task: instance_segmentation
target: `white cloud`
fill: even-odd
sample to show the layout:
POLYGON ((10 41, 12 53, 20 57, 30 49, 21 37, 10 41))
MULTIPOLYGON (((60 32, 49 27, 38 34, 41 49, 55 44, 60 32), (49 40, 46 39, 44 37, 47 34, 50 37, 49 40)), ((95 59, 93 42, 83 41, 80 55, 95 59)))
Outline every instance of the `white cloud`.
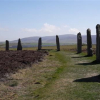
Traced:
POLYGON ((26 29, 22 29, 22 31, 31 32, 37 32, 37 30, 36 29, 32 29, 24 28, 26 29))
MULTIPOLYGON (((13 29, 13 28, 0 27, 0 41, 5 40, 14 40, 18 38, 21 38, 35 36, 42 36, 40 37, 45 36, 53 36, 58 35, 69 34, 73 34, 77 35, 77 34, 79 31, 77 28, 73 28, 65 24, 66 25, 62 25, 58 27, 59 26, 48 24, 49 23, 44 23, 42 27, 39 29, 33 28, 35 27, 31 28, 26 28, 28 27, 21 29, 15 29, 17 28, 13 29)), ((80 31, 83 32, 84 33, 82 30, 80 31)))
POLYGON ((64 25, 63 27, 68 28, 69 26, 68 25, 64 25))
POLYGON ((0 31, 10 31, 6 28, 0 28, 0 31))
POLYGON ((24 31, 29 32, 42 33, 48 33, 48 34, 56 32, 60 30, 60 28, 55 26, 56 25, 52 25, 45 23, 42 28, 38 30, 33 28, 34 29, 30 29, 26 28, 21 30, 24 31))
POLYGON ((22 29, 22 35, 23 33, 25 37, 25 34, 27 38, 28 34, 30 36, 47 36, 56 35, 69 34, 76 34, 80 31, 78 29, 69 27, 68 25, 65 25, 58 27, 54 25, 51 25, 47 23, 44 23, 42 27, 40 29, 30 28, 26 28, 22 29))
POLYGON ((74 33, 78 33, 79 31, 79 30, 75 28, 71 28, 70 27, 69 32, 74 33))
POLYGON ((38 31, 41 32, 49 32, 50 33, 55 32, 60 30, 60 28, 55 26, 56 25, 52 25, 45 23, 43 27, 38 31))

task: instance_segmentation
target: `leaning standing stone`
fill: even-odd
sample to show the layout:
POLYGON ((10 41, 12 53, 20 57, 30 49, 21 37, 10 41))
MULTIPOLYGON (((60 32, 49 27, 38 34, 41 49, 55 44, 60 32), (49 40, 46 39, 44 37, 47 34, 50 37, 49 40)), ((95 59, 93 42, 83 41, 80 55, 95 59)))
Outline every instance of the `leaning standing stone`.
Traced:
POLYGON ((100 25, 98 23, 96 26, 96 60, 100 62, 100 25))
POLYGON ((60 46, 59 39, 58 35, 56 35, 56 39, 57 51, 60 51, 60 46))
POLYGON ((82 39, 80 31, 77 35, 77 53, 81 53, 82 51, 82 39))
POLYGON ((22 50, 22 47, 20 38, 19 37, 17 48, 17 50, 22 50))
POLYGON ((87 54, 88 56, 92 56, 93 55, 92 50, 92 43, 91 34, 91 30, 89 29, 87 29, 87 54))
POLYGON ((6 49, 5 47, 6 51, 9 50, 9 42, 10 41, 6 40, 6 49))

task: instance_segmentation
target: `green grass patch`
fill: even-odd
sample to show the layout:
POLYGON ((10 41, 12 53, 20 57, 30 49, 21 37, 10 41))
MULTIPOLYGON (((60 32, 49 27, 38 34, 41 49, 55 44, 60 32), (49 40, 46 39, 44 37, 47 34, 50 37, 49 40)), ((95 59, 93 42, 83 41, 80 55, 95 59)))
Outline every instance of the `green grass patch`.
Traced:
POLYGON ((59 75, 63 72, 65 67, 66 67, 67 61, 65 57, 65 53, 63 52, 51 52, 52 55, 56 56, 54 57, 55 58, 51 60, 56 60, 60 62, 61 63, 61 67, 60 65, 59 68, 58 67, 55 71, 47 81, 44 87, 42 88, 40 88, 33 93, 36 95, 35 97, 38 99, 40 99, 44 97, 47 90, 48 93, 48 88, 52 87, 53 83, 58 79, 59 79, 59 75), (56 55, 54 55, 54 54, 55 54, 56 55))
MULTIPOLYGON (((6 99, 10 100, 99 100, 100 98, 100 83, 98 77, 98 76, 100 73, 100 64, 93 64, 93 65, 90 63, 96 59, 96 56, 94 55, 91 57, 84 57, 88 54, 84 53, 76 54, 76 52, 70 51, 68 50, 77 48, 76 47, 76 45, 71 46, 71 45, 68 46, 61 46, 61 51, 59 52, 56 51, 56 47, 55 46, 51 47, 43 47, 43 49, 54 49, 50 51, 48 57, 47 55, 44 61, 37 64, 35 64, 31 67, 25 68, 27 69, 22 69, 18 72, 17 73, 12 75, 13 80, 17 79, 16 80, 18 84, 16 86, 16 82, 8 82, 7 84, 3 84, 3 82, 0 86, 0 99, 4 98, 4 100, 6 99)), ((83 49, 86 49, 86 46, 83 46, 83 49)), ((31 49, 32 51, 32 48, 28 48, 29 50, 31 49)))

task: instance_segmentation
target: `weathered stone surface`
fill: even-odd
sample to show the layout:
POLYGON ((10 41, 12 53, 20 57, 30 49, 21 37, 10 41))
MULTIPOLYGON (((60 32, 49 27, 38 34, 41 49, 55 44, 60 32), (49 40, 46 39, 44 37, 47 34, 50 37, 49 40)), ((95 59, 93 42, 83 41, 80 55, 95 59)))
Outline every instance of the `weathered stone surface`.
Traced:
POLYGON ((6 51, 9 50, 9 42, 10 41, 6 40, 6 48, 5 49, 6 51))
POLYGON ((93 55, 92 50, 92 43, 91 34, 91 30, 89 29, 87 29, 87 54, 88 56, 92 56, 93 55))
POLYGON ((38 43, 38 50, 41 50, 42 46, 42 40, 43 39, 39 38, 38 43))
POLYGON ((57 51, 60 51, 60 46, 59 39, 58 35, 56 35, 56 39, 57 51))
POLYGON ((17 48, 17 50, 22 50, 22 47, 20 38, 19 37, 17 48))
POLYGON ((99 61, 100 61, 100 25, 98 23, 96 26, 96 60, 99 61))
POLYGON ((77 53, 81 53, 82 51, 82 37, 80 31, 77 35, 77 53))

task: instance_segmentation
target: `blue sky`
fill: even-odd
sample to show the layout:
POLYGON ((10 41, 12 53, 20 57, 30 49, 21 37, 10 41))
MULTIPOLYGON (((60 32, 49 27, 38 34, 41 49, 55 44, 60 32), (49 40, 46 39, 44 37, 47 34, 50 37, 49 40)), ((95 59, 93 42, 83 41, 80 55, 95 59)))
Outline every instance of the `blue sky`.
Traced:
POLYGON ((10 40, 14 40, 20 38, 35 36, 49 36, 59 34, 57 35, 66 34, 76 34, 79 32, 83 33, 81 34, 84 35, 86 34, 87 27, 91 29, 91 34, 96 34, 96 30, 95 27, 97 26, 95 25, 100 23, 100 1, 98 0, 0 0, 0 41, 10 40))

